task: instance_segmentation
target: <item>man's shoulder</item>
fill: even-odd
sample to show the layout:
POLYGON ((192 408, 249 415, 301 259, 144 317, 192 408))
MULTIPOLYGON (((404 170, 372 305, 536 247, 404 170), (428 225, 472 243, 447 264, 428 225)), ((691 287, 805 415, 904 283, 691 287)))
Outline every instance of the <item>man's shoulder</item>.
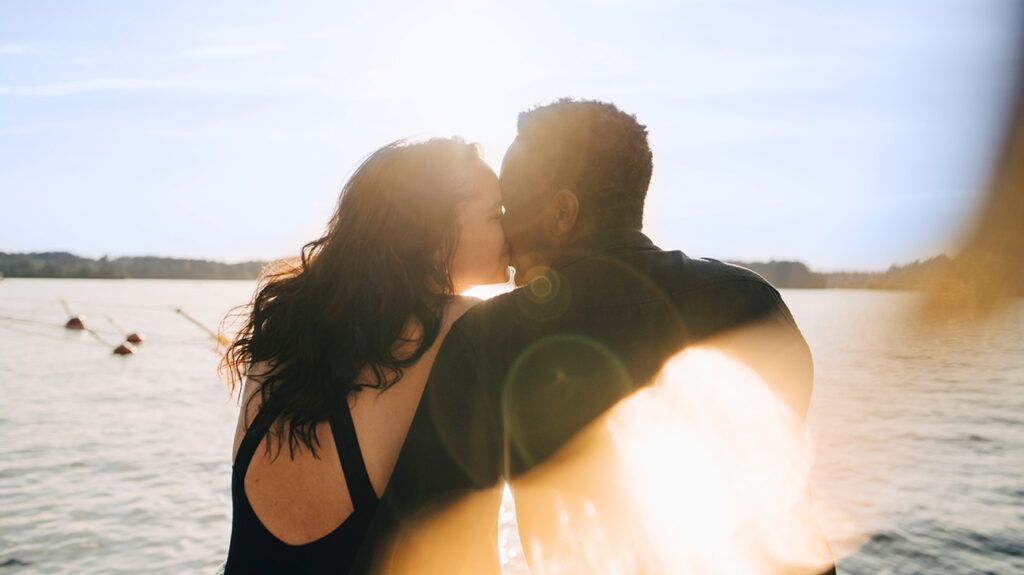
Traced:
POLYGON ((741 266, 709 258, 689 259, 692 269, 690 273, 694 288, 675 299, 695 325, 703 325, 707 334, 713 334, 723 330, 774 317, 779 318, 796 329, 796 324, 779 291, 759 274, 741 266))
POLYGON ((730 294, 764 295, 772 299, 778 296, 777 290, 764 278, 755 272, 741 266, 710 258, 698 258, 690 257, 680 251, 660 251, 648 254, 637 260, 637 270, 664 293, 685 299, 692 297, 713 297, 716 293, 728 299, 730 294))
MULTIPOLYGON (((680 308, 710 311, 726 309, 763 309, 779 307, 781 301, 777 290, 760 275, 746 268, 710 258, 690 258, 678 252, 660 252, 660 256, 632 260, 628 265, 610 265, 599 260, 590 265, 577 265, 563 270, 563 281, 572 285, 573 294, 572 305, 581 309, 607 308, 610 301, 617 305, 651 299, 664 302, 666 297, 680 308)), ((475 343, 506 339, 522 327, 524 317, 531 317, 529 311, 538 305, 530 296, 529 289, 521 287, 471 306, 452 327, 452 335, 475 343)), ((524 322, 532 326, 535 322, 524 322)))
POLYGON ((752 270, 733 264, 710 258, 688 259, 689 268, 686 273, 686 281, 680 283, 682 291, 689 291, 702 300, 717 301, 724 305, 733 305, 741 301, 756 307, 776 307, 781 304, 781 297, 777 289, 764 278, 752 270))
POLYGON ((752 286, 765 287, 774 289, 768 281, 760 275, 753 271, 744 267, 711 258, 686 258, 686 272, 693 285, 701 287, 733 282, 746 283, 752 286))
POLYGON ((476 303, 465 310, 451 328, 453 334, 478 336, 487 331, 496 325, 508 325, 507 321, 516 308, 515 301, 521 288, 514 290, 476 303))

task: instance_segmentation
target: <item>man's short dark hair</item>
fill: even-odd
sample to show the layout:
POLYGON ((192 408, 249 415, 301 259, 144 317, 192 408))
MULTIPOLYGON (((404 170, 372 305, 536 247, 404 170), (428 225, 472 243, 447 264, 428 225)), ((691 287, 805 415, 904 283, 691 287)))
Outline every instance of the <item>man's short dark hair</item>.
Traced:
POLYGON ((612 104, 598 101, 565 99, 521 113, 518 118, 518 139, 536 172, 550 188, 574 190, 580 198, 581 214, 600 229, 626 228, 641 229, 644 203, 652 172, 652 154, 648 143, 646 126, 639 123, 634 115, 625 113, 612 104))

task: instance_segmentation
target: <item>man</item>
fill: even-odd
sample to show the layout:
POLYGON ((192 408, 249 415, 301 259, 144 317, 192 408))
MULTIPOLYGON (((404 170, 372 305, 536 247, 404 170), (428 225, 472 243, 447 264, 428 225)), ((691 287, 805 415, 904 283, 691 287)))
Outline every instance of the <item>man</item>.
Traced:
MULTIPOLYGON (((498 573, 496 513, 504 480, 511 481, 528 558, 538 572, 594 572, 589 561, 608 562, 602 536, 618 540, 644 519, 633 517, 620 492, 627 490, 604 448, 574 448, 617 404, 654 381, 668 360, 695 343, 712 342, 755 371, 801 424, 810 398, 812 374, 810 352, 778 292, 759 276, 740 267, 659 249, 641 232, 644 202, 653 167, 645 127, 610 103, 562 100, 519 115, 518 135, 504 158, 500 179, 505 209, 504 224, 521 288, 478 305, 456 322, 442 347, 388 487, 367 546, 378 572, 498 573), (583 541, 568 565, 552 568, 550 550, 571 536, 583 541), (582 523, 597 527, 594 537, 569 530, 582 523)), ((636 572, 663 572, 632 559, 636 572)), ((369 570, 369 552, 362 567, 369 570)))

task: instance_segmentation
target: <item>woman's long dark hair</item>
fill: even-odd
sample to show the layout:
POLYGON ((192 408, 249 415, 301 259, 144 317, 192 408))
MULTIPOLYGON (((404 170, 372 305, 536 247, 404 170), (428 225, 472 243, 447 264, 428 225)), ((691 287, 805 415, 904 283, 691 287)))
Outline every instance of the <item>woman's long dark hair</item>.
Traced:
POLYGON ((226 351, 221 364, 234 393, 255 363, 265 362, 269 369, 259 373, 261 409, 276 410, 280 415, 268 436, 268 451, 272 438, 288 445, 291 456, 303 445, 316 457, 316 424, 329 419, 353 391, 366 387, 386 389, 435 342, 441 327, 444 308, 455 294, 448 268, 457 242, 456 206, 471 192, 466 179, 480 158, 477 148, 458 139, 436 139, 417 144, 395 143, 378 150, 363 162, 342 190, 337 209, 323 236, 305 245, 296 266, 264 276, 251 304, 243 309, 244 325, 226 351), (373 380, 356 380, 367 369, 373 380))

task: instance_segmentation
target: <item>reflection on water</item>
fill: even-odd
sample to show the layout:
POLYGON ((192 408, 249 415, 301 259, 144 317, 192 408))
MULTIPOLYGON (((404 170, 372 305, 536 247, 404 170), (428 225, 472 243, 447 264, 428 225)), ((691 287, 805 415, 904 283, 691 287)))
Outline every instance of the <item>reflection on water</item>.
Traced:
POLYGON ((230 447, 236 407, 216 378, 216 356, 208 336, 173 312, 179 306, 207 325, 215 325, 223 311, 249 297, 253 286, 249 282, 7 280, 0 282, 0 314, 63 325, 65 313, 57 300, 65 297, 74 311, 108 340, 118 338, 104 314, 130 329, 144 331, 148 337, 135 356, 119 357, 85 333, 37 324, 0 322, 0 525, 0 563, 14 558, 30 565, 5 569, 11 573, 101 573, 114 572, 189 573, 210 572, 224 557, 229 529, 230 447))
POLYGON ((1019 299, 989 323, 955 322, 924 327, 906 319, 920 299, 914 294, 851 292, 786 293, 815 352, 817 371, 815 392, 809 422, 815 444, 814 492, 822 523, 834 547, 849 557, 840 563, 840 573, 1016 573, 1024 569, 1024 494, 1019 477, 1024 465, 1024 303, 1019 299))
MULTIPOLYGON (((248 282, 8 280, 0 282, 0 315, 33 318, 51 325, 0 322, 0 556, 0 565, 11 558, 30 565, 5 567, 7 573, 212 572, 226 552, 229 524, 229 456, 236 407, 216 377, 216 357, 207 336, 173 312, 177 306, 211 327, 232 306, 248 300, 254 286, 248 282), (87 336, 53 327, 65 321, 61 297, 102 333, 117 338, 104 316, 148 335, 136 356, 119 358, 87 336)), ((842 559, 840 573, 1010 573, 1024 570, 1024 492, 1018 479, 1024 464, 1024 310, 1020 301, 1002 318, 989 325, 951 325, 920 334, 900 315, 917 297, 909 294, 829 291, 793 291, 784 293, 815 354, 816 384, 810 412, 812 487, 822 528, 842 559)), ((641 494, 623 510, 676 524, 672 508, 705 509, 711 502, 691 497, 698 491, 739 502, 731 509, 741 517, 752 512, 742 484, 728 491, 682 465, 674 470, 705 486, 664 505, 641 494)), ((691 405, 689 421, 643 421, 636 427, 672 425, 679 432, 663 440, 676 451, 691 447, 686 432, 718 430, 691 405)), ((679 553, 729 527, 725 519, 714 514, 704 520, 705 530, 692 529, 679 553)), ((514 531, 505 508, 502 530, 507 572, 523 573, 523 563, 510 542, 514 531)), ((622 458, 660 455, 662 448, 645 439, 644 445, 612 452, 622 458)), ((727 459, 711 461, 729 474, 740 475, 757 461, 727 459)), ((671 491, 664 476, 624 479, 639 485, 652 482, 650 493, 671 491)), ((636 538, 654 549, 664 549, 667 534, 655 531, 636 538)), ((809 462, 799 450, 791 452, 793 470, 809 462)), ((598 536, 580 530, 581 542, 598 536)), ((774 534, 755 531, 752 541, 774 534)), ((630 418, 628 407, 616 417, 630 418)))

